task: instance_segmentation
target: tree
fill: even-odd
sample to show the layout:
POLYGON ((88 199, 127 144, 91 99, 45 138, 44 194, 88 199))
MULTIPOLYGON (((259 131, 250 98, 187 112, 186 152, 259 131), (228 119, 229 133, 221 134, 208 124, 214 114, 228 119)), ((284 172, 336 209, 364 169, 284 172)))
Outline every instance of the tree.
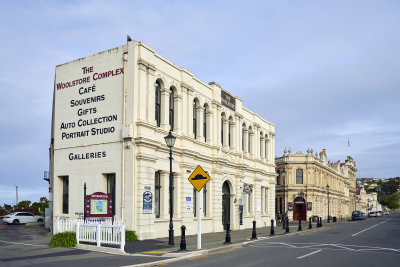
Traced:
POLYGON ((387 182, 382 184, 381 186, 381 190, 387 195, 391 195, 395 193, 396 193, 399 188, 400 185, 398 181, 395 180, 397 179, 389 179, 387 182))
POLYGON ((27 200, 23 200, 25 201, 20 201, 17 206, 17 208, 29 208, 29 207, 31 203, 31 201, 27 200))
POLYGON ((388 208, 393 209, 398 209, 400 205, 399 204, 397 201, 393 200, 389 202, 388 207, 388 208))

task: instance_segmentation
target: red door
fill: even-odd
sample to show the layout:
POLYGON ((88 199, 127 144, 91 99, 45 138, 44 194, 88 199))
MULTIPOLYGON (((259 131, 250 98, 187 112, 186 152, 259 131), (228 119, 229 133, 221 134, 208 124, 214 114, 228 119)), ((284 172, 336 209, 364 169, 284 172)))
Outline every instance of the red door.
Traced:
POLYGON ((300 217, 304 222, 306 219, 306 206, 303 202, 303 204, 295 204, 293 210, 293 220, 297 221, 300 217))

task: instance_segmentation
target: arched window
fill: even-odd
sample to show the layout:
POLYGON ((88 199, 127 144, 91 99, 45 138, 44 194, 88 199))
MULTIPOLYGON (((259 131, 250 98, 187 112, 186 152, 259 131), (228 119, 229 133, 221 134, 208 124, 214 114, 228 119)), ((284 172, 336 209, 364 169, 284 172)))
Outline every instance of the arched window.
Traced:
POLYGON ((197 105, 195 99, 193 102, 193 131, 194 137, 196 140, 197 136, 197 105))
POLYGON ((158 127, 160 127, 161 117, 161 87, 159 81, 156 81, 155 94, 155 119, 158 127))
POLYGON ((261 131, 260 133, 260 158, 262 158, 263 157, 262 152, 263 144, 263 140, 262 135, 263 135, 261 131))
POLYGON ((170 128, 173 132, 174 128, 174 92, 172 88, 170 89, 169 102, 169 122, 170 128))
POLYGON ((245 126, 243 124, 242 126, 242 151, 245 152, 245 134, 246 134, 245 130, 245 126))
POLYGON ((223 146, 224 142, 224 128, 223 121, 224 123, 223 115, 221 115, 221 146, 223 146))
POLYGON ((301 169, 297 169, 296 172, 296 184, 303 184, 303 170, 301 169))
POLYGON ((207 142, 207 107, 205 103, 204 107, 203 118, 203 131, 204 141, 207 142))
POLYGON ((228 146, 231 147, 231 129, 232 121, 233 121, 232 117, 229 117, 228 126, 228 146))

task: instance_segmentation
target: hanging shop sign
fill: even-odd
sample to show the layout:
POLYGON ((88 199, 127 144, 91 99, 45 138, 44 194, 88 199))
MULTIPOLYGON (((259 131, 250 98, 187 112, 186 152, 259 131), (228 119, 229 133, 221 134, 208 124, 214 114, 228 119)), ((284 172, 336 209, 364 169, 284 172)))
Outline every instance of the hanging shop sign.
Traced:
POLYGON ((293 211, 293 202, 288 202, 288 211, 293 211))
POLYGON ((152 193, 149 191, 145 191, 143 194, 143 214, 151 214, 152 212, 152 193))
POLYGON ((112 196, 104 193, 102 192, 96 192, 94 193, 86 196, 86 203, 85 207, 86 211, 86 217, 102 217, 100 218, 108 217, 112 217, 112 206, 113 208, 112 196))
POLYGON ((246 184, 243 188, 243 193, 247 194, 251 194, 252 192, 252 187, 251 187, 247 185, 246 184))

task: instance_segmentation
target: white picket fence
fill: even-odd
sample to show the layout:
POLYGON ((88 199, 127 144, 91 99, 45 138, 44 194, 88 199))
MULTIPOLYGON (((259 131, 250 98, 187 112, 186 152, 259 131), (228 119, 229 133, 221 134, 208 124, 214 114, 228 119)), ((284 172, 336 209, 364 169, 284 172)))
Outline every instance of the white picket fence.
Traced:
POLYGON ((56 222, 55 233, 70 231, 75 232, 76 234, 77 243, 82 242, 87 242, 96 243, 97 247, 102 245, 100 244, 119 245, 121 250, 124 251, 125 241, 125 226, 123 220, 114 220, 114 224, 111 219, 101 220, 90 220, 76 219, 72 220, 68 218, 61 218, 57 217, 56 222))

